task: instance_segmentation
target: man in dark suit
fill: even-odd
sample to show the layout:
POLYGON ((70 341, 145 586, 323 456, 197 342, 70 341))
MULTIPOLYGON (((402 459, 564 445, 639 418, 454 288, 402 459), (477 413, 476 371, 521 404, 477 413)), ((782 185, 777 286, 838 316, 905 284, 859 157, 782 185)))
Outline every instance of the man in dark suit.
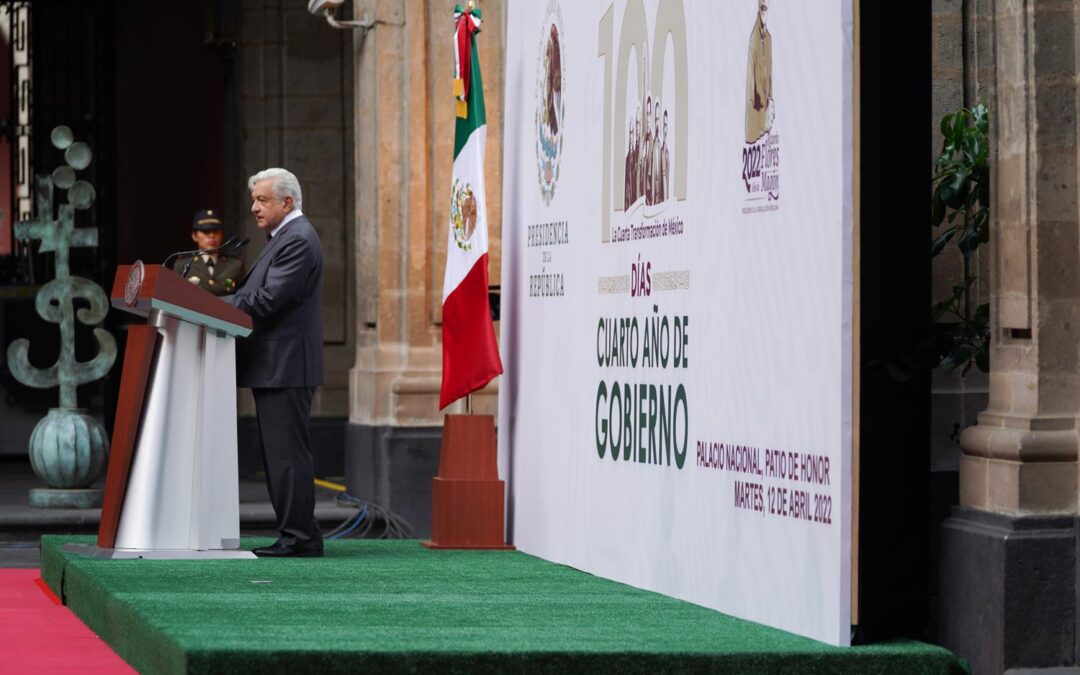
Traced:
POLYGON ((250 387, 254 396, 270 498, 276 514, 279 537, 273 545, 253 551, 260 557, 321 556, 323 552, 322 534, 314 515, 314 473, 309 434, 310 408, 315 387, 323 383, 323 335, 322 312, 323 257, 319 236, 301 210, 301 188, 295 176, 282 168, 270 168, 256 174, 247 181, 252 197, 251 211, 260 229, 267 233, 268 242, 235 293, 222 299, 252 316, 253 330, 250 336, 237 342, 237 386, 250 387))
MULTIPOLYGON (((244 264, 241 258, 229 255, 223 252, 197 254, 190 257, 180 257, 173 264, 171 268, 178 273, 182 273, 189 281, 218 296, 234 292, 238 282, 244 275, 244 264)), ((192 239, 201 251, 206 251, 218 248, 223 244, 223 224, 217 212, 209 209, 197 211, 194 216, 192 226, 192 239)))

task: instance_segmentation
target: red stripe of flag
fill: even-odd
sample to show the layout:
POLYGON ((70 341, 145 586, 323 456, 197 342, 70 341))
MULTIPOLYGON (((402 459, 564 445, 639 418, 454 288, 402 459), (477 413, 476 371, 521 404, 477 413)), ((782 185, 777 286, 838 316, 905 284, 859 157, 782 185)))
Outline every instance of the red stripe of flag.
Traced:
POLYGON ((443 305, 442 337, 443 341, 443 374, 440 401, 440 408, 444 408, 455 400, 485 386, 488 382, 503 371, 491 315, 488 293, 488 254, 484 253, 476 262, 462 281, 447 297, 443 305))

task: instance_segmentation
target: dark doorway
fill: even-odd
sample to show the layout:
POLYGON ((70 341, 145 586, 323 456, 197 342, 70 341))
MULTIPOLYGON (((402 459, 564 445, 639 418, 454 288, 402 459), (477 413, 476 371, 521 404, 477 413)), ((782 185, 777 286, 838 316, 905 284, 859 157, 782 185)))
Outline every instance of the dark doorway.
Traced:
POLYGON ((222 209, 224 198, 224 116, 225 54, 218 47, 214 37, 215 1, 165 3, 118 0, 116 7, 116 92, 117 262, 126 263, 137 259, 157 263, 173 251, 191 247, 190 230, 192 214, 200 208, 222 209))

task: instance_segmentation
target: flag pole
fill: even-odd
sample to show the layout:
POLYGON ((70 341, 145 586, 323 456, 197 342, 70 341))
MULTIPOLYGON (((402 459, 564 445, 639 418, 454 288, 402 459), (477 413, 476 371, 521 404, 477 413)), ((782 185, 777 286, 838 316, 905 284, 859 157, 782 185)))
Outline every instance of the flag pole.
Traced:
POLYGON ((471 392, 480 389, 503 371, 489 303, 486 194, 483 170, 486 144, 486 119, 479 59, 474 41, 482 20, 474 2, 454 7, 454 59, 455 141, 450 210, 447 237, 447 261, 443 292, 443 370, 439 404, 442 409, 464 397, 466 414, 447 414, 444 419, 438 474, 432 480, 431 540, 422 542, 426 547, 449 549, 514 549, 505 543, 505 483, 499 479, 494 414, 474 414, 471 392))

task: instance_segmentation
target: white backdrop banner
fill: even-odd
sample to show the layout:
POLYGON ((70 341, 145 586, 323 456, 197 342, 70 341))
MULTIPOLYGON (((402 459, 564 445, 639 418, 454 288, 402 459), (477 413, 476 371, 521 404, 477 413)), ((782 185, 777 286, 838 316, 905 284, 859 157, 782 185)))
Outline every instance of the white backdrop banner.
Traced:
POLYGON ((508 527, 511 540, 524 552, 834 644, 850 643, 851 534, 853 33, 851 0, 614 0, 508 2, 503 210, 502 349, 506 372, 500 385, 500 472, 508 484, 508 527))

